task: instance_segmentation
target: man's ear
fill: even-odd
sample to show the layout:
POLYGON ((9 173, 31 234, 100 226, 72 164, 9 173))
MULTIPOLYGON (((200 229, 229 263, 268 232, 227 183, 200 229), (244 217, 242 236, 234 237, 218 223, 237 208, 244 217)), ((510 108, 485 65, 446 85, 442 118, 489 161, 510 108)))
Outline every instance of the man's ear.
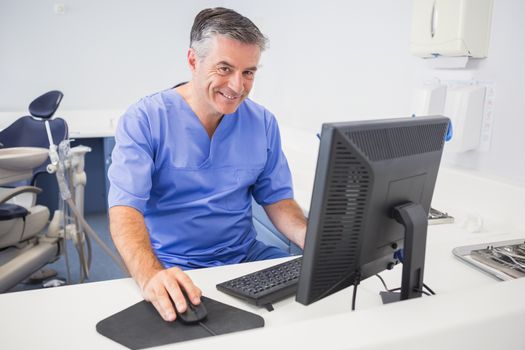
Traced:
POLYGON ((198 59, 197 55, 194 49, 193 48, 189 48, 187 55, 188 62, 191 72, 193 73, 195 72, 198 59))

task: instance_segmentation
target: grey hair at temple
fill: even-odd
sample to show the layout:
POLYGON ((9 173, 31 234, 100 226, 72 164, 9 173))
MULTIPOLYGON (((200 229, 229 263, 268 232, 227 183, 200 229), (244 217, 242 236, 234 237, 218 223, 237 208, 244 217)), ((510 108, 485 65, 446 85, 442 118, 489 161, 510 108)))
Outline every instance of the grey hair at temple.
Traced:
POLYGON ((204 58, 208 52, 210 39, 216 35, 222 35, 246 44, 253 44, 258 45, 262 53, 266 47, 268 40, 251 20, 230 9, 218 7, 203 10, 197 14, 192 27, 190 37, 190 47, 194 49, 197 55, 200 59, 204 58))

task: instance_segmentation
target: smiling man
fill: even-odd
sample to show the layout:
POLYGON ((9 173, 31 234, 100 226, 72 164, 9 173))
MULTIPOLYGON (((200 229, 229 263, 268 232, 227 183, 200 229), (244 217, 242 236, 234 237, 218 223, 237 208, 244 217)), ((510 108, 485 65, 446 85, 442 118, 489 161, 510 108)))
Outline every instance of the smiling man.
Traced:
POLYGON ((200 303, 201 292, 183 270, 288 256, 286 252, 258 241, 252 221, 251 197, 262 205, 277 229, 302 248, 304 243, 307 222, 293 197, 290 169, 281 148, 280 135, 275 117, 263 107, 248 99, 266 39, 249 19, 229 9, 215 8, 201 11, 196 17, 191 32, 187 61, 192 74, 191 81, 144 98, 128 109, 119 122, 109 175, 110 183, 109 204, 110 230, 116 246, 146 300, 151 302, 165 320, 173 321, 176 317, 173 301, 178 312, 184 312, 187 306, 182 292, 186 293, 193 304, 200 303))

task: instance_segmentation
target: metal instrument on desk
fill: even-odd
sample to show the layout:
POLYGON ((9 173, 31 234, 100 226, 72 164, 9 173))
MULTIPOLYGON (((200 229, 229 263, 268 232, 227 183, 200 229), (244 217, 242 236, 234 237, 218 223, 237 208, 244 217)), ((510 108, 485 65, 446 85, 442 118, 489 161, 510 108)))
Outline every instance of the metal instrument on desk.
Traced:
POLYGON ((454 217, 450 216, 448 213, 444 212, 441 211, 431 207, 429 211, 428 218, 428 224, 431 225, 443 224, 454 223, 454 217))

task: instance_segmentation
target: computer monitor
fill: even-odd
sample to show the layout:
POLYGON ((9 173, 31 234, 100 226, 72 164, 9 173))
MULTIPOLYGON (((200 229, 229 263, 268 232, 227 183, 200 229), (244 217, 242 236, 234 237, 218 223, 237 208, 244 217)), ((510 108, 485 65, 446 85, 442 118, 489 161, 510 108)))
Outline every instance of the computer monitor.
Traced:
POLYGON ((407 299, 421 296, 423 279, 428 214, 437 176, 449 121, 446 117, 437 116, 323 124, 300 277, 296 298, 298 302, 307 305, 380 272, 391 268, 403 259, 403 270, 401 292, 397 299, 407 299))

